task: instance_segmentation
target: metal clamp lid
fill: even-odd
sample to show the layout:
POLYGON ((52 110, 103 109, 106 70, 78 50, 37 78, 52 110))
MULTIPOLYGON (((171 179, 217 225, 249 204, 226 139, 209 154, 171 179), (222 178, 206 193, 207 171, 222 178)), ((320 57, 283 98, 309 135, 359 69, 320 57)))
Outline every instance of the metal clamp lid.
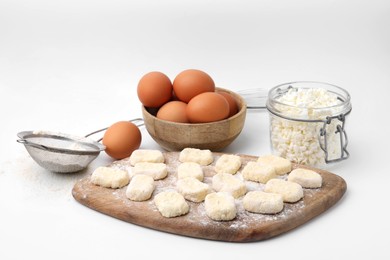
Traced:
POLYGON ((346 115, 350 113, 350 109, 347 114, 342 114, 335 116, 328 116, 323 122, 323 126, 320 130, 319 137, 318 135, 320 147, 323 151, 325 155, 325 162, 328 163, 338 162, 349 158, 350 155, 347 149, 348 141, 348 137, 344 127, 345 125, 346 115), (336 125, 336 129, 335 134, 339 134, 340 136, 340 151, 341 153, 339 158, 333 159, 329 159, 328 143, 327 134, 327 125, 331 125, 329 124, 335 119, 340 120, 341 124, 336 125))

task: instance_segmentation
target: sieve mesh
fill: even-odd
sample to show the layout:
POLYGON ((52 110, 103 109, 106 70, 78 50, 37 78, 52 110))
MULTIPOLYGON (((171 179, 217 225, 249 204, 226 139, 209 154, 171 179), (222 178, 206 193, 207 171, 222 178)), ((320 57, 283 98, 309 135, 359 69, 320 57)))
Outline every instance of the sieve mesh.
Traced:
POLYGON ((57 134, 46 132, 40 132, 26 131, 18 134, 19 139, 18 142, 24 144, 26 149, 32 158, 42 167, 50 171, 55 172, 67 173, 80 171, 84 168, 99 155, 100 151, 104 150, 105 148, 102 144, 86 138, 61 134, 57 134))

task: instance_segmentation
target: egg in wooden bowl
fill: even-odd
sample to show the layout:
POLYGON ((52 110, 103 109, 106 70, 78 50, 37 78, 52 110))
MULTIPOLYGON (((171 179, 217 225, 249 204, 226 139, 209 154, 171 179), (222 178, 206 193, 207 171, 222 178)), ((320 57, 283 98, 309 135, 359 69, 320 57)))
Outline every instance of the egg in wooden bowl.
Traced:
POLYGON ((142 112, 145 125, 146 128, 151 137, 163 148, 169 151, 179 151, 188 147, 202 149, 208 149, 212 151, 220 151, 229 145, 238 137, 242 130, 245 122, 247 108, 244 99, 239 95, 229 90, 221 88, 215 88, 215 93, 226 93, 231 95, 236 100, 237 106, 237 113, 224 119, 212 122, 200 123, 181 123, 164 120, 156 117, 158 110, 155 108, 149 108, 142 105, 142 112))

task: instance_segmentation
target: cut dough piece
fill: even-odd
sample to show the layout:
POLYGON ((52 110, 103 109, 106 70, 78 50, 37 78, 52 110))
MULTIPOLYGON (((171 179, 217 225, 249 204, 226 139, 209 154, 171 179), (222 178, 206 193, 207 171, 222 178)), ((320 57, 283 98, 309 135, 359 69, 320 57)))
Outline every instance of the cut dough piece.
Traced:
POLYGON ((288 179, 289 181, 297 183, 301 185, 302 187, 307 188, 320 188, 322 185, 322 179, 321 175, 314 171, 306 169, 298 168, 299 169, 295 169, 289 174, 288 179))
POLYGON ((134 150, 130 157, 130 163, 133 167, 136 163, 143 162, 158 163, 162 163, 165 161, 162 152, 158 150, 151 150, 143 149, 134 150))
POLYGON ((217 160, 216 164, 215 169, 217 173, 227 173, 234 174, 240 169, 241 165, 241 157, 237 155, 228 154, 224 154, 217 160))
POLYGON ((299 201, 302 197, 303 199, 303 191, 302 186, 298 184, 293 182, 287 181, 280 179, 270 179, 266 184, 264 190, 266 192, 272 193, 276 193, 282 195, 284 203, 285 202, 293 203, 299 201))
POLYGON ((260 156, 257 161, 257 162, 275 167, 276 173, 276 174, 281 175, 283 175, 291 171, 292 165, 290 161, 284 158, 278 156, 272 155, 266 155, 264 156, 260 156))
POLYGON ((264 164, 257 162, 249 161, 242 171, 242 175, 245 180, 258 182, 263 183, 265 184, 267 181, 276 177, 276 171, 274 167, 273 166, 264 164))
POLYGON ((211 193, 206 196, 205 201, 205 208, 207 216, 214 220, 219 221, 228 221, 233 219, 236 217, 237 211, 234 197, 230 194, 226 192, 218 192, 216 193, 211 193))
POLYGON ((202 202, 205 198, 208 193, 209 189, 209 185, 198 180, 198 179, 191 177, 186 177, 188 178, 179 179, 177 182, 177 186, 178 190, 184 197, 186 199, 193 202, 202 202))
POLYGON ((208 165, 212 163, 214 159, 213 158, 212 152, 209 150, 202 150, 194 148, 185 148, 180 152, 179 159, 182 162, 194 162, 204 166, 208 165))
POLYGON ((234 198, 238 198, 244 195, 247 191, 245 183, 236 177, 231 174, 227 173, 219 173, 215 175, 214 175, 212 179, 212 186, 214 190, 222 192, 227 192, 231 194, 234 198))
POLYGON ((188 213, 189 209, 189 206, 182 195, 179 193, 175 191, 167 191, 157 194, 154 198, 154 202, 161 215, 168 218, 180 216, 188 213))
POLYGON ((178 179, 180 179, 188 177, 193 177, 199 180, 199 181, 203 181, 204 175, 202 168, 198 163, 192 162, 183 162, 185 163, 181 163, 178 167, 178 179))
POLYGON ((282 195, 274 193, 268 193, 261 191, 249 191, 245 196, 243 200, 243 205, 245 209, 250 212, 256 213, 269 214, 274 214, 278 213, 282 211, 284 206, 282 195))
POLYGON ((154 180, 158 180, 162 179, 166 177, 168 173, 166 164, 162 163, 161 163, 140 162, 135 164, 135 165, 132 169, 132 175, 143 174, 151 176, 154 180))
POLYGON ((120 188, 126 186, 129 182, 130 180, 128 172, 118 169, 116 169, 108 167, 97 167, 99 168, 95 169, 91 177, 91 182, 96 185, 109 188, 120 188))
POLYGON ((130 183, 127 188, 126 193, 127 198, 134 201, 144 201, 150 199, 151 196, 155 188, 155 186, 154 179, 150 176, 142 174, 137 174, 139 175, 135 175, 131 180, 130 183))

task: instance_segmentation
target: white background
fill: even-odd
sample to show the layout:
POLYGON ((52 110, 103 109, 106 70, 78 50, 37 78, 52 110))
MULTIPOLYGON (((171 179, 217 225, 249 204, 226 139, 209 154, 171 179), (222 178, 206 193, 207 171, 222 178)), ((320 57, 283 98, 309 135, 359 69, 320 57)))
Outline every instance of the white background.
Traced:
MULTIPOLYGON (((388 192, 390 180, 388 169, 389 126, 388 103, 390 80, 390 2, 385 0, 355 1, 271 1, 208 1, 204 0, 192 1, 132 1, 116 0, 106 1, 66 0, 56 1, 0 0, 0 163, 0 259, 81 259, 150 259, 154 257, 194 259, 288 258, 297 259, 341 259, 357 257, 375 259, 389 258, 387 235, 390 231, 388 212, 388 192), (142 75, 153 70, 163 71, 172 79, 181 71, 189 68, 196 68, 209 72, 218 86, 234 90, 253 88, 269 88, 282 83, 300 80, 312 80, 333 83, 348 90, 352 97, 353 110, 346 127, 350 139, 349 150, 352 158, 330 169, 347 180, 348 190, 342 200, 327 212, 295 230, 266 241, 240 244, 210 241, 184 237, 151 230, 120 221, 89 209, 76 202, 70 194, 75 181, 89 174, 98 166, 110 163, 111 159, 103 153, 84 172, 68 175, 50 173, 41 168, 31 159, 22 145, 16 143, 16 133, 23 130, 49 130, 82 135, 116 122, 141 116, 140 105, 136 95, 136 85, 142 75)), ((257 155, 269 153, 268 120, 266 112, 249 111, 243 133, 224 151, 257 155)), ((142 148, 160 149, 143 128, 142 148)))

